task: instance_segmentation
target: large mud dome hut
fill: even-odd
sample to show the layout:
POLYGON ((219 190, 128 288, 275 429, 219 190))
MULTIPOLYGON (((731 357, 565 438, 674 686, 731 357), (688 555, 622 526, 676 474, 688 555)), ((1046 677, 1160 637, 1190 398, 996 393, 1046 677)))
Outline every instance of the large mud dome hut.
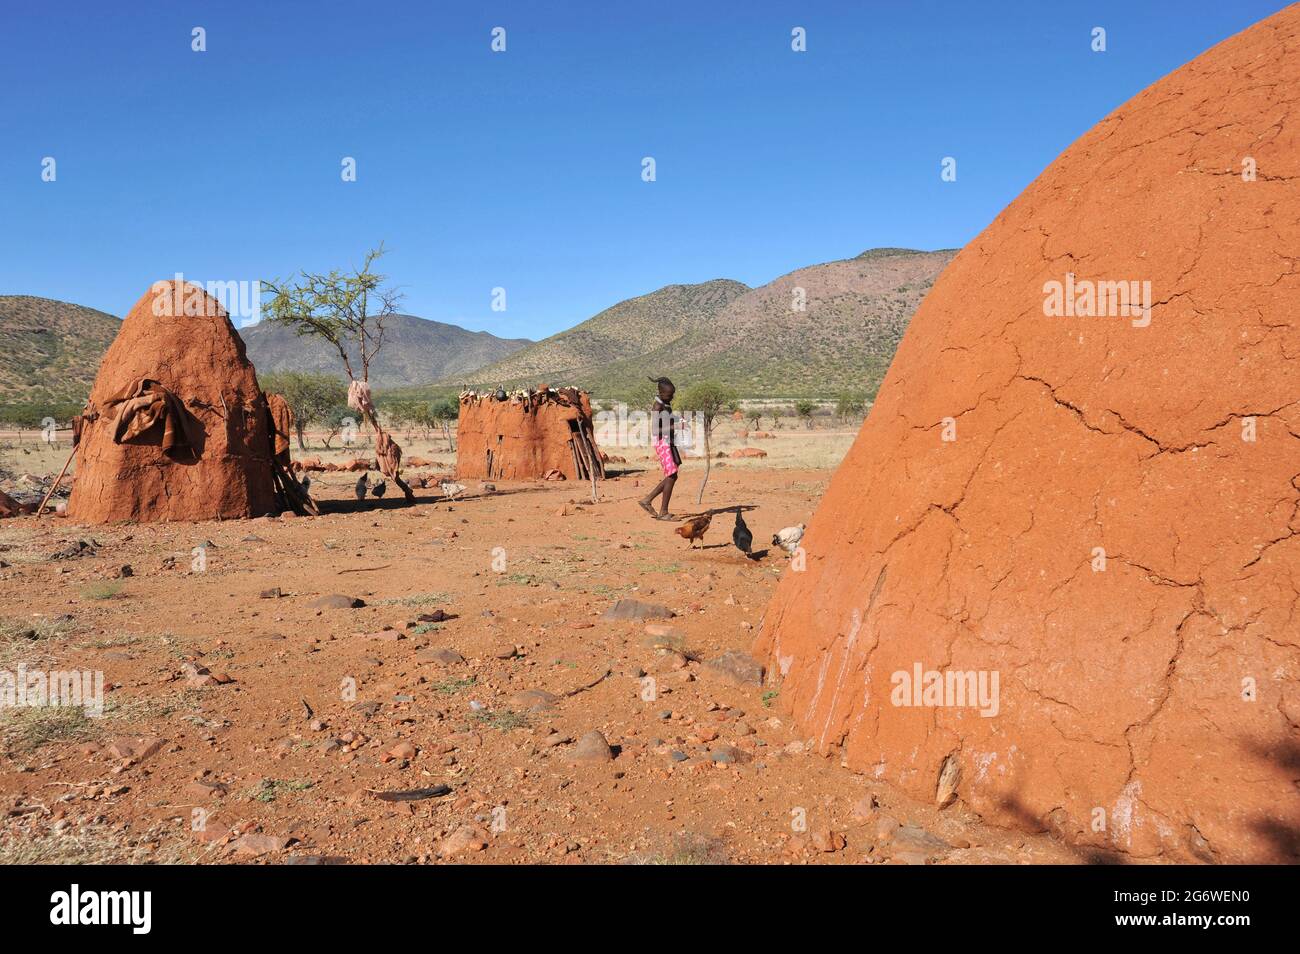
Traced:
POLYGON ((1056 832, 1085 856, 1217 861, 1296 861, 1300 816, 1295 777, 1300 748, 1300 137, 1300 6, 1294 6, 1219 45, 1121 106, 1068 149, 947 267, 913 318, 869 417, 809 524, 803 543, 806 570, 784 574, 756 642, 785 705, 821 750, 921 798, 959 801, 994 823, 1056 832))
POLYGON ((577 388, 541 388, 507 394, 503 391, 480 393, 469 391, 460 394, 457 433, 457 477, 489 479, 538 479, 557 471, 573 481, 604 477, 602 458, 594 439, 593 418, 589 395, 577 388))
POLYGON ((243 343, 220 304, 196 285, 169 281, 158 283, 134 305, 102 361, 86 408, 77 426, 77 465, 68 516, 81 523, 177 521, 250 517, 280 512, 273 472, 269 411, 243 343))

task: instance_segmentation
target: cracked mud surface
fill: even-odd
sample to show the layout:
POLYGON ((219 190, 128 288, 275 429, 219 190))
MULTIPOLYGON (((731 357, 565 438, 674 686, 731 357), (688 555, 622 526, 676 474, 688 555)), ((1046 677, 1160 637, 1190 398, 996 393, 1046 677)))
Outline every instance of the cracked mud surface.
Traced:
POLYGON ((1291 8, 1216 47, 1120 107, 1067 150, 948 267, 914 317, 869 419, 805 534, 808 571, 783 578, 757 643, 782 678, 782 702, 824 751, 840 749, 853 769, 932 799, 943 760, 954 753, 961 766, 959 800, 994 823, 1057 832, 1074 844, 1140 859, 1287 862, 1300 850, 1300 691, 1300 192, 1300 6, 1291 8), (1000 675, 1000 712, 988 719, 972 708, 892 706, 891 676, 920 662, 925 670, 993 671, 1000 675), (1151 324, 1140 328, 1128 317, 1047 317, 1044 284, 1076 280, 1151 282, 1151 324), (1244 158, 1256 162, 1255 181, 1242 180, 1244 158))

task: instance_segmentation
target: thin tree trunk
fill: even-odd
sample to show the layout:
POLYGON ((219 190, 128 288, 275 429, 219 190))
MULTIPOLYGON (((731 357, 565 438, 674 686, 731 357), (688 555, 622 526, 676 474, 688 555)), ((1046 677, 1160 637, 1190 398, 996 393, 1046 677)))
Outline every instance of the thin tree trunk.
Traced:
POLYGON ((702 500, 704 493, 711 471, 711 462, 712 458, 710 436, 711 427, 706 423, 704 430, 705 458, 706 467, 704 477, 700 486, 697 498, 697 505, 702 504, 702 500))

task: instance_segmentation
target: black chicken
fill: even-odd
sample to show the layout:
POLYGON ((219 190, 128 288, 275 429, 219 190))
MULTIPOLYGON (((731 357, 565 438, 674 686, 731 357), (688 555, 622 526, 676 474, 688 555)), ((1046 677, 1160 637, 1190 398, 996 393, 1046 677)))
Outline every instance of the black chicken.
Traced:
POLYGON ((742 513, 737 509, 735 525, 733 529, 732 538, 734 545, 741 551, 747 554, 751 553, 753 540, 752 533, 743 519, 742 513))

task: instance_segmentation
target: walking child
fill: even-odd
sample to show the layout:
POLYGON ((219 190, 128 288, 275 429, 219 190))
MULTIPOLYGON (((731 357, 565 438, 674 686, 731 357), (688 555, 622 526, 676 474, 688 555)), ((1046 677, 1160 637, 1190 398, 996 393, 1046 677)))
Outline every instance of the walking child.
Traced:
POLYGON ((657 385, 658 393, 651 410, 651 440, 664 476, 647 497, 639 501, 639 505, 656 519, 673 519, 669 506, 681 462, 681 458, 675 442, 673 414, 671 403, 675 394, 675 386, 666 376, 650 380, 657 385), (659 513, 654 512, 653 502, 656 497, 661 497, 659 513))

